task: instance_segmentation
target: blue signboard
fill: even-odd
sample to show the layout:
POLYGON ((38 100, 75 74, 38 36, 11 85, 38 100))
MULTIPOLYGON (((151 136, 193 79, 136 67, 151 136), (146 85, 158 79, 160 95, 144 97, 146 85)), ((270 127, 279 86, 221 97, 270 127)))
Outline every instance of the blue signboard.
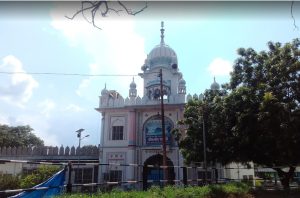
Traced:
MULTIPOLYGON (((144 132, 146 141, 146 145, 161 145, 162 143, 162 134, 161 117, 154 117, 147 121, 144 126, 144 132)), ((171 120, 167 119, 165 119, 165 128, 166 140, 166 144, 170 144, 171 142, 171 131, 173 126, 171 120)))

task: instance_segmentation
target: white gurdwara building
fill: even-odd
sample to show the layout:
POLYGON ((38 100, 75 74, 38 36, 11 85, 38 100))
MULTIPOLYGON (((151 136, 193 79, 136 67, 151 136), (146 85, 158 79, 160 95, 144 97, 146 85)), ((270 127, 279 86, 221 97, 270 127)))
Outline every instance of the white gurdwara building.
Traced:
MULTIPOLYGON (((167 162, 168 166, 183 166, 183 160, 178 147, 170 131, 176 126, 177 121, 183 118, 183 114, 186 95, 186 84, 181 72, 179 72, 177 56, 174 50, 164 43, 164 29, 162 23, 160 44, 154 47, 147 57, 145 64, 141 67, 142 71, 139 75, 144 81, 144 96, 137 96, 136 84, 133 79, 130 85, 129 96, 125 99, 117 92, 104 88, 101 92, 99 108, 95 109, 102 114, 101 142, 100 143, 102 151, 100 158, 100 163, 114 163, 129 164, 152 165, 162 165, 162 140, 160 88, 160 78, 157 76, 162 68, 163 81, 162 79, 164 99, 166 141, 167 149, 167 162)), ((126 167, 122 166, 101 166, 99 177, 100 181, 119 181, 142 180, 142 169, 131 166, 126 167)), ((153 169, 149 169, 147 176, 148 179, 162 179, 163 175, 162 170, 153 169)), ((180 168, 171 168, 168 174, 171 180, 181 179, 182 175, 180 168)))
MULTIPOLYGON (((171 167, 168 171, 168 176, 170 180, 183 180, 183 173, 180 166, 183 166, 183 159, 176 142, 171 133, 172 129, 176 127, 177 121, 183 119, 183 115, 185 103, 193 97, 189 94, 186 98, 186 83, 178 67, 178 60, 175 51, 164 42, 164 30, 162 21, 161 36, 160 44, 154 47, 148 55, 143 66, 141 67, 142 73, 138 74, 144 81, 144 93, 142 97, 137 96, 137 86, 133 79, 129 88, 129 97, 123 98, 116 90, 107 90, 106 86, 101 92, 99 107, 95 109, 100 112, 102 116, 101 125, 101 140, 100 163, 108 164, 114 163, 118 164, 159 165, 163 165, 162 138, 161 115, 160 86, 160 79, 158 76, 161 69, 163 77, 164 110, 167 153, 167 165, 171 167)), ((131 166, 108 165, 99 167, 99 182, 112 181, 141 181, 144 174, 148 180, 161 180, 164 178, 162 169, 154 168, 149 168, 145 174, 141 167, 131 166)), ((217 177, 232 177, 232 173, 228 173, 224 170, 219 170, 217 175, 211 174, 210 178, 217 177)), ((188 179, 197 179, 201 177, 201 171, 188 171, 188 179)), ((210 89, 218 89, 221 87, 214 81, 210 89)), ((202 93, 198 96, 195 94, 193 98, 202 98, 202 93)), ((255 174, 251 172, 246 174, 255 174)))

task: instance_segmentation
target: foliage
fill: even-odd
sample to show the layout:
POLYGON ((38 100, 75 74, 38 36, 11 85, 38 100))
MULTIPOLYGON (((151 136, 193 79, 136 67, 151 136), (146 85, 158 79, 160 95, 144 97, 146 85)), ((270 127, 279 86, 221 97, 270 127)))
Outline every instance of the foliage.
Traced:
POLYGON ((39 166, 38 169, 33 172, 33 173, 26 176, 23 177, 25 178, 22 178, 20 186, 22 187, 20 188, 30 188, 34 186, 43 182, 49 178, 54 174, 59 171, 60 168, 57 166, 50 165, 46 166, 47 165, 41 165, 43 166, 39 166))
POLYGON ((162 188, 156 186, 152 187, 147 191, 123 191, 117 190, 110 193, 100 193, 91 195, 91 194, 86 195, 82 194, 75 194, 69 195, 65 194, 58 197, 65 198, 90 197, 107 198, 118 197, 123 198, 121 197, 132 198, 173 198, 194 198, 215 197, 220 194, 225 195, 222 197, 243 198, 250 197, 248 193, 249 193, 249 188, 247 185, 240 183, 229 183, 222 185, 212 185, 201 187, 195 187, 189 186, 185 188, 181 187, 169 186, 162 188))
POLYGON ((212 91, 206 91, 203 101, 195 100, 189 101, 185 108, 184 119, 179 124, 187 125, 186 133, 182 136, 178 135, 179 145, 187 162, 196 161, 203 161, 203 157, 202 153, 203 149, 202 132, 203 118, 205 128, 207 143, 206 145, 207 149, 208 160, 221 162, 225 164, 229 162, 242 162, 246 163, 252 161, 257 164, 272 167, 277 171, 283 185, 287 188, 296 166, 300 164, 300 141, 300 66, 299 57, 300 53, 299 49, 300 41, 296 39, 290 43, 284 44, 268 42, 268 51, 257 52, 251 48, 247 49, 242 48, 238 49, 238 53, 239 57, 235 60, 230 82, 224 85, 225 90, 220 93, 216 93, 212 91), (289 172, 284 172, 279 167, 290 167, 289 172))
POLYGON ((284 172, 279 168, 274 168, 278 173, 285 188, 287 188, 296 166, 300 163, 300 159, 295 156, 300 156, 300 84, 299 80, 300 74, 299 49, 300 41, 296 38, 293 42, 283 45, 279 43, 268 42, 268 46, 269 50, 258 53, 251 48, 247 49, 242 48, 238 50, 239 57, 235 63, 229 86, 230 93, 224 106, 227 112, 232 112, 235 118, 232 127, 236 134, 237 140, 239 140, 236 148, 239 149, 239 159, 242 161, 250 160, 258 164, 273 167, 286 166, 290 167, 289 172, 284 172), (234 110, 227 108, 235 106, 234 110))
POLYGON ((15 127, 6 125, 1 125, 0 123, 0 147, 25 147, 40 146, 44 145, 43 140, 42 140, 33 133, 33 129, 29 126, 19 126, 15 127))
POLYGON ((203 100, 193 99, 188 102, 185 107, 184 114, 184 119, 178 122, 179 125, 187 126, 184 131, 177 129, 174 130, 173 133, 178 141, 178 143, 186 163, 189 164, 192 162, 202 162, 204 157, 203 149, 204 147, 203 143, 204 143, 203 135, 205 131, 206 152, 207 156, 207 161, 214 162, 226 162, 231 160, 231 155, 227 155, 222 151, 225 149, 229 152, 232 150, 228 147, 230 146, 225 140, 229 141, 228 136, 230 135, 228 132, 224 132, 223 129, 227 127, 219 124, 220 123, 225 123, 225 118, 222 114, 222 97, 226 96, 226 91, 222 90, 206 90, 204 94, 203 100))
POLYGON ((20 180, 19 176, 12 175, 8 174, 1 174, 0 177, 0 190, 15 189, 19 188, 20 186, 20 180))

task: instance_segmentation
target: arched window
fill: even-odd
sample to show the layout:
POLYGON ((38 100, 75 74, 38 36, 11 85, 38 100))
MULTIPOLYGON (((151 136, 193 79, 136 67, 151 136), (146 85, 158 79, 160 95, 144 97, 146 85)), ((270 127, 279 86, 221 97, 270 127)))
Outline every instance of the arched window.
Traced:
POLYGON ((124 140, 125 138, 125 122, 124 117, 112 117, 111 132, 111 140, 124 140))

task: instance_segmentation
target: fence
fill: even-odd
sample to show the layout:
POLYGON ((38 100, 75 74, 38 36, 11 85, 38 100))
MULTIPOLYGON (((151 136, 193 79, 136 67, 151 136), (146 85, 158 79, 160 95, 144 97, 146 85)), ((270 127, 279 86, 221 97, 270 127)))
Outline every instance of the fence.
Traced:
POLYGON ((8 159, 35 160, 35 161, 42 160, 72 160, 80 158, 81 159, 98 160, 100 152, 100 146, 95 146, 81 147, 81 148, 73 146, 72 147, 66 146, 67 147, 62 146, 58 147, 46 146, 43 146, 39 147, 0 147, 0 159, 6 160, 8 159))
MULTIPOLYGON (((83 191, 95 192, 99 190, 104 191, 109 191, 113 188, 121 188, 125 190, 137 189, 144 190, 148 189, 151 185, 157 185, 162 187, 166 185, 175 185, 182 186, 193 185, 191 186, 219 183, 226 183, 232 181, 240 181, 249 183, 249 185, 268 189, 273 188, 281 188, 280 182, 278 177, 272 169, 246 168, 230 168, 226 167, 218 168, 204 168, 200 166, 171 166, 173 167, 154 165, 128 164, 112 163, 85 162, 77 163, 77 161, 71 162, 51 162, 11 160, 0 160, 0 163, 14 163, 40 165, 59 165, 63 167, 67 170, 65 184, 62 186, 58 186, 24 189, 17 189, 0 191, 0 196, 23 191, 44 190, 51 188, 64 188, 66 192, 83 191), (232 178, 227 178, 220 173, 230 170, 240 171, 243 169, 253 169, 255 173, 254 177, 232 178), (165 180, 163 176, 163 173, 165 169, 170 173, 176 169, 179 175, 176 179, 174 175, 168 174, 169 179, 165 180), (127 178, 124 175, 127 169, 133 169, 134 174, 131 180, 123 180, 127 178), (106 174, 100 175, 99 169, 105 170, 106 174), (84 169, 91 169, 91 166, 93 171, 92 174, 84 169)), ((296 172, 292 182, 292 187, 299 188, 300 180, 300 172, 296 172)))

